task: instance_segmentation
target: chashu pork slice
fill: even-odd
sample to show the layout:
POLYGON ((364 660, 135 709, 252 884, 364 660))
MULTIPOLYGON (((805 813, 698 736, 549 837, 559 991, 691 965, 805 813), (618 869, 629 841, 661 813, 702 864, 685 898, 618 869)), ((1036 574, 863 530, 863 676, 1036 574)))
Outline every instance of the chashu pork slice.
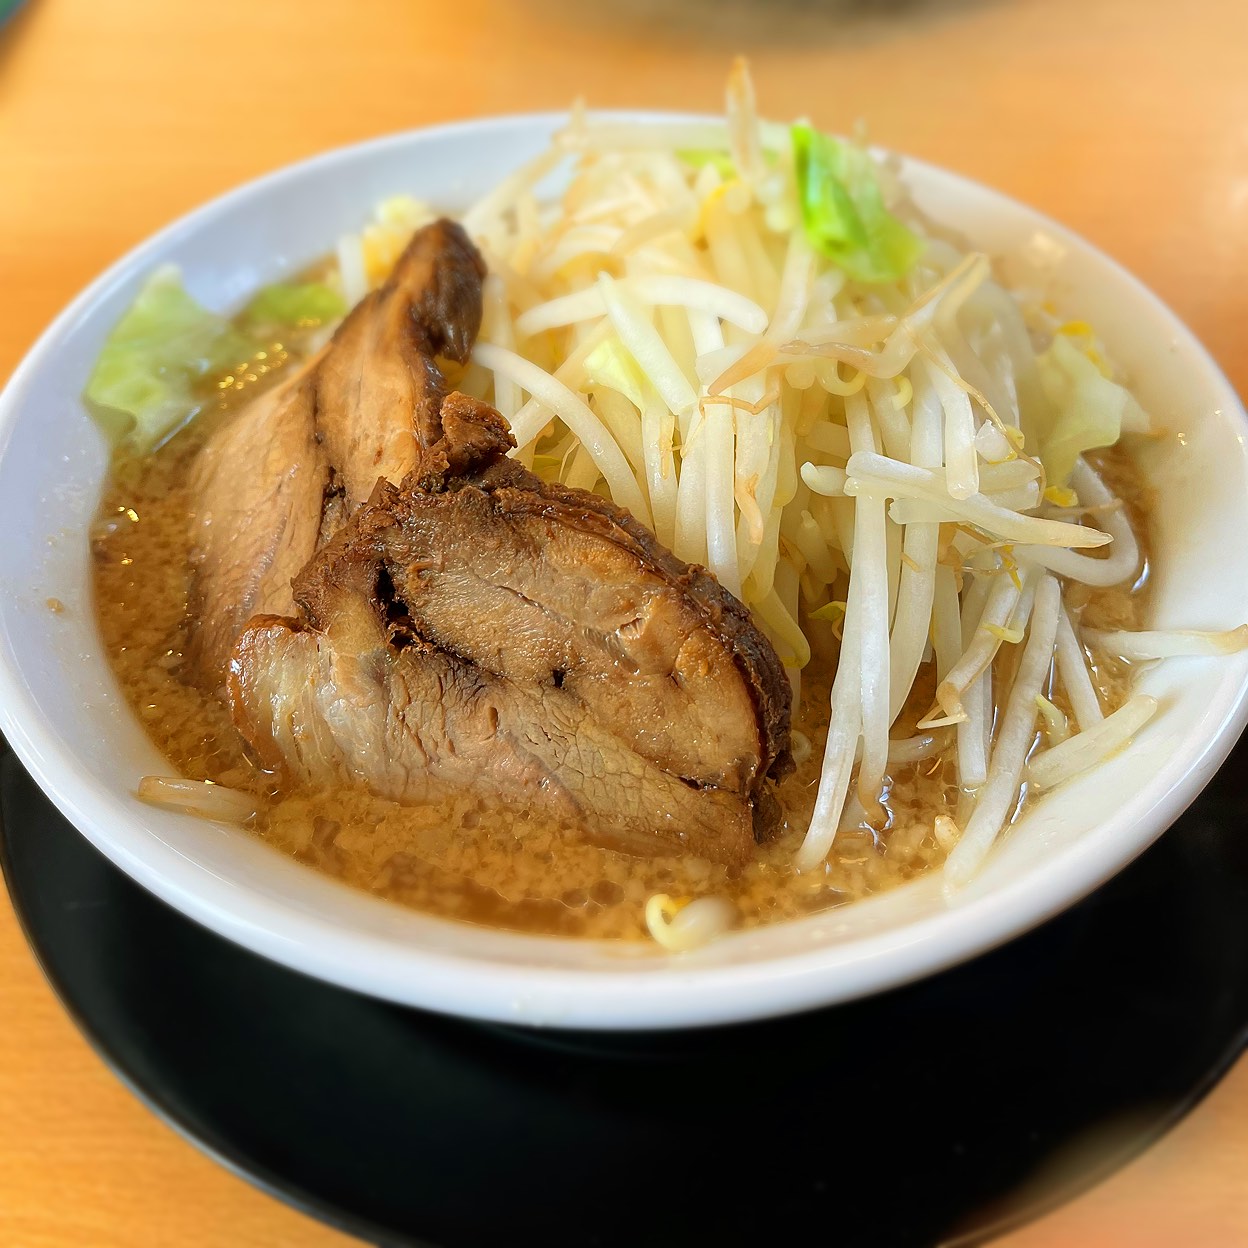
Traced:
POLYGON ((381 615, 363 595, 347 594, 333 607, 331 626, 322 632, 287 619, 262 617, 252 622, 240 641, 230 682, 235 711, 265 764, 297 775, 306 786, 322 789, 362 784, 376 794, 404 803, 430 802, 459 793, 484 790, 508 802, 588 827, 598 841, 641 855, 679 846, 686 852, 738 862, 753 844, 751 808, 734 793, 695 790, 630 750, 592 716, 577 698, 555 687, 511 682, 412 638, 397 646, 381 615))
MULTIPOLYGON (((746 608, 703 569, 678 560, 626 511, 595 494, 544 482, 499 453, 488 467, 437 492, 380 484, 341 542, 330 545, 296 580, 297 599, 313 626, 328 625, 337 585, 358 580, 357 563, 385 579, 396 610, 418 635, 436 647, 514 682, 566 690, 640 755, 691 783, 749 793, 787 751, 791 689, 774 650, 752 622, 746 608)), ((473 429, 482 445, 492 432, 497 452, 510 448, 511 438, 500 418, 487 406, 455 393, 443 404, 444 422, 453 430, 473 429)))
POLYGON ((231 662, 229 688, 237 726, 264 763, 305 787, 350 781, 399 801, 422 801, 445 785, 464 784, 580 821, 589 834, 637 853, 681 850, 730 862, 741 862, 776 820, 770 785, 789 770, 790 685, 776 654, 741 604, 704 571, 677 559, 625 511, 596 495, 542 482, 504 454, 513 443, 499 415, 482 403, 452 394, 441 407, 440 473, 428 465, 399 487, 380 481, 371 498, 295 580, 296 619, 258 619, 244 632, 231 662))
POLYGON ((379 478, 398 483, 419 467, 423 447, 438 439, 444 383, 434 356, 466 361, 481 321, 484 262, 459 225, 442 219, 417 232, 386 283, 353 308, 328 345, 290 378, 246 405, 204 445, 191 471, 191 495, 193 656, 204 683, 219 685, 231 650, 244 625, 256 613, 292 611, 291 582, 315 552, 369 495, 379 478))

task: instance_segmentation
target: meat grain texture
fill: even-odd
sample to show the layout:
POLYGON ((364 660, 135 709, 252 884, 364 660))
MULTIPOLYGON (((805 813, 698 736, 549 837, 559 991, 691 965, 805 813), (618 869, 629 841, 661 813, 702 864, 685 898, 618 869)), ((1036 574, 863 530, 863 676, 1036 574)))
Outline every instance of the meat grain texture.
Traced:
POLYGON ((204 446, 193 469, 192 566, 194 577, 195 658, 204 676, 219 679, 238 634, 254 613, 292 611, 291 582, 318 549, 368 496, 379 478, 399 483, 415 469, 438 428, 443 382, 434 357, 438 354, 462 363, 467 359, 480 324, 483 260, 459 227, 442 220, 417 233, 384 286, 369 294, 343 323, 331 343, 289 379, 252 402, 204 446))
POLYGON ((506 454, 515 443, 492 407, 446 389, 434 356, 466 359, 480 324, 483 262, 459 227, 442 220, 417 234, 385 287, 366 298, 306 370, 245 410, 205 448, 197 469, 199 648, 205 682, 226 680, 235 723, 260 761, 293 788, 359 786, 396 801, 418 804, 472 787, 577 823, 600 842, 636 853, 683 851, 729 863, 743 862, 775 823, 771 786, 789 772, 790 684, 773 649, 742 605, 703 570, 678 560, 625 511, 597 495, 543 482, 506 454))

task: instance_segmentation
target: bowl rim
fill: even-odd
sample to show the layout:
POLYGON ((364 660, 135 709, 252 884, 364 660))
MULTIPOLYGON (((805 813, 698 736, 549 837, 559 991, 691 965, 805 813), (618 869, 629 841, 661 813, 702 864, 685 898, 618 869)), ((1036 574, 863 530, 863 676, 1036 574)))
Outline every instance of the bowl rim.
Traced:
MULTIPOLYGON (((240 886, 213 877, 166 844, 127 845, 115 830, 130 818, 118 796, 80 771, 0 646, 0 728, 25 768, 77 830, 138 883, 194 920, 263 956, 358 992, 472 1018, 588 1029, 653 1029, 700 1026, 765 1018, 855 999, 930 975, 1018 936, 1080 900, 1147 848, 1185 810, 1223 762, 1248 720, 1248 675, 1245 671, 1215 730, 1183 751, 1191 757, 1182 777, 1147 807, 1144 835, 1130 825, 1056 849, 1039 867, 956 908, 844 942, 740 964, 704 967, 684 958, 623 961, 608 975, 597 969, 524 965, 471 957, 443 948, 406 945, 369 933, 348 931, 251 890, 240 904, 240 886)), ((96 301, 158 254, 248 199, 261 199, 276 186, 348 159, 365 159, 415 142, 460 137, 481 131, 555 129, 569 114, 554 111, 490 116, 407 130, 333 148, 251 179, 189 211, 130 249, 83 289, 35 341, 0 394, 0 459, 6 454, 28 387, 49 362, 60 338, 96 301)), ((1222 370, 1179 317, 1122 265, 1070 230, 1019 201, 960 174, 896 152, 908 172, 986 194, 1108 270, 1198 360, 1223 417, 1248 434, 1248 415, 1222 370)), ((703 114, 642 110, 599 110, 593 116, 617 120, 708 120, 703 114)), ((508 935, 516 948, 562 938, 508 935)))

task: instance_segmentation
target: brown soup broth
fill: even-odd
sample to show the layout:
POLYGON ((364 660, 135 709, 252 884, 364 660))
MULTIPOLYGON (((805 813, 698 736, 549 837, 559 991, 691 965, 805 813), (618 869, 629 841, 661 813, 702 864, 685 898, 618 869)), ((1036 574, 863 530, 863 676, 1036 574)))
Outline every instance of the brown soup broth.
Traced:
MULTIPOLYGON (((210 431, 291 364, 290 353, 276 345, 208 393, 202 414, 149 459, 115 463, 91 537, 97 618, 109 660, 126 697, 152 739, 179 773, 263 794, 253 832, 279 850, 353 885, 402 904, 451 918, 508 929, 593 938, 638 939, 644 936, 643 904, 655 891, 682 897, 717 894, 734 900, 745 927, 795 917, 877 893, 939 865, 945 856, 931 831, 936 814, 956 815, 959 801, 953 751, 895 770, 888 783, 885 826, 840 832, 825 870, 797 875, 790 866, 813 809, 828 719, 828 694, 835 667, 835 641, 815 637, 816 656, 805 671, 793 725, 809 739, 814 749, 778 792, 784 815, 782 833, 739 870, 695 858, 629 856, 593 845, 578 828, 471 794, 433 805, 404 807, 353 789, 310 795, 277 793, 272 776, 252 766, 220 696, 198 689, 182 672, 189 631, 189 465, 210 431)), ((1146 607, 1146 575, 1135 587, 1081 594, 1082 618, 1099 626, 1137 627, 1146 607)), ((1097 455, 1096 465, 1126 504, 1146 550, 1148 494, 1131 459, 1119 449, 1097 455)), ((1101 663, 1095 673, 1107 709, 1122 703, 1131 674, 1124 666, 1101 663)), ((934 681, 924 671, 893 735, 900 736, 928 709, 934 681)), ((1005 678, 1016 647, 1006 646, 999 661, 1005 678)), ((1065 706, 1061 686, 1052 690, 1053 701, 1065 706)))

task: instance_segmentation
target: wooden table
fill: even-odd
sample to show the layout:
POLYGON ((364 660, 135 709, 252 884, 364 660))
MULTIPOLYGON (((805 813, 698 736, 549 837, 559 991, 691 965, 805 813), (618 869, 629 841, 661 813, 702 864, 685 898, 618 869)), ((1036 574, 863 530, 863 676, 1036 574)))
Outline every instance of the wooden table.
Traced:
MULTIPOLYGON (((1248 5, 1236 0, 912 0, 907 4, 846 0, 464 0, 447 5, 391 0, 184 3, 177 0, 35 0, 0 37, 0 379, 6 376, 47 321, 94 274, 158 226, 235 183, 329 146, 444 119, 562 106, 582 92, 596 105, 715 109, 730 54, 748 49, 764 109, 781 118, 805 112, 830 129, 867 117, 874 139, 984 180, 1058 217, 1124 262, 1190 322, 1241 390, 1248 391, 1248 355, 1241 349, 1248 309, 1248 5)), ((0 902, 0 1243, 21 1248, 347 1244, 200 1157, 129 1095, 81 1040, 39 976, 9 909, 0 902)), ((1014 1246, 1248 1244, 1248 1064, 1244 1063, 1170 1138, 1102 1187, 1009 1240, 1014 1246)))

